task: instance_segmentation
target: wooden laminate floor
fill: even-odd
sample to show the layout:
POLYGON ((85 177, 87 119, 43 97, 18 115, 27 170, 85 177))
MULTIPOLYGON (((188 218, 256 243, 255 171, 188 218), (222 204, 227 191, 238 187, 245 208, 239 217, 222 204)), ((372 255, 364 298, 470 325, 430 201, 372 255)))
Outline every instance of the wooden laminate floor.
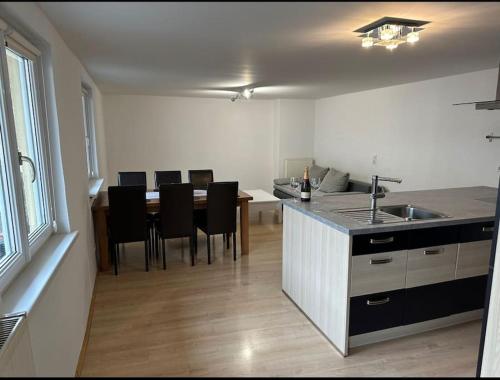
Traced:
POLYGON ((474 376, 480 333, 480 322, 474 322, 413 336, 353 349, 349 358, 341 357, 298 309, 281 293, 281 225, 277 224, 251 225, 251 255, 232 261, 231 250, 224 250, 221 239, 216 239, 215 262, 207 266, 205 238, 200 234, 198 260, 196 267, 190 267, 187 243, 182 254, 180 241, 171 241, 168 246, 167 270, 163 271, 155 264, 149 273, 144 272, 143 245, 129 245, 122 257, 120 275, 116 277, 110 273, 98 274, 95 290, 95 305, 88 344, 81 372, 83 376, 474 376))

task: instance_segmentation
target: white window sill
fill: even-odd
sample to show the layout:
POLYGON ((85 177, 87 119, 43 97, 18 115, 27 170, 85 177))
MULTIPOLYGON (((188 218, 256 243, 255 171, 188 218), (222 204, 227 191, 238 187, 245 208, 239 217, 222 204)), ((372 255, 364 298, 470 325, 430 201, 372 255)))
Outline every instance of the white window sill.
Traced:
POLYGON ((21 312, 30 312, 42 294, 60 265, 66 256, 78 235, 78 231, 65 234, 54 234, 49 239, 40 249, 35 257, 26 266, 23 270, 13 281, 7 289, 2 295, 0 309, 0 314, 5 314, 21 312))
POLYGON ((95 198, 97 195, 99 191, 102 186, 104 179, 102 178, 97 178, 93 179, 89 179, 89 197, 91 198, 95 198))

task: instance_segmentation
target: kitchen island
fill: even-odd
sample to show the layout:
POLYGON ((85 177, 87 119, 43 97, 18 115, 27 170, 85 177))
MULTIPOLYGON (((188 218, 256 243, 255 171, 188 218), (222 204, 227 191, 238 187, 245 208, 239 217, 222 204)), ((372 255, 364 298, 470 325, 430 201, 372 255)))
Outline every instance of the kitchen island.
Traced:
POLYGON ((370 194, 348 195, 315 199, 308 203, 287 200, 283 202, 283 291, 302 311, 343 356, 347 356, 350 347, 366 344, 438 328, 481 318, 487 280, 488 264, 491 249, 497 189, 489 187, 460 188, 389 193, 379 201, 377 214, 382 223, 371 224, 363 219, 370 206, 370 194), (411 205, 418 209, 435 211, 439 216, 431 219, 409 220, 380 211, 390 205, 411 205))

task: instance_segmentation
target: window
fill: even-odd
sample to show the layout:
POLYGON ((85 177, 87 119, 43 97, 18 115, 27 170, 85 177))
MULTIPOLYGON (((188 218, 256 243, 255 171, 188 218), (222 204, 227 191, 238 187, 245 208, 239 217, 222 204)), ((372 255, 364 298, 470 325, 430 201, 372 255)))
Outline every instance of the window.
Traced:
POLYGON ((86 147, 87 161, 88 175, 90 179, 94 179, 98 177, 98 171, 96 150, 93 111, 91 94, 90 90, 83 84, 81 99, 82 97, 83 116, 85 135, 86 147))
POLYGON ((48 173, 48 139, 46 126, 43 96, 41 62, 40 52, 28 42, 15 33, 6 36, 0 31, 0 289, 2 289, 33 256, 36 251, 54 231, 54 225, 52 207, 52 193, 48 173))

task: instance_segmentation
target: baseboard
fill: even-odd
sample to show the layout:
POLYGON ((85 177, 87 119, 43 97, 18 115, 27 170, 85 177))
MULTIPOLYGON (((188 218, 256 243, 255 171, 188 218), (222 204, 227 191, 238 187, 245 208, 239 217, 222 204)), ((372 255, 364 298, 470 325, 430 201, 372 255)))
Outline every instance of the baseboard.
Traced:
POLYGON ((75 373, 75 377, 81 377, 81 375, 85 358, 91 328, 94 311, 95 291, 95 286, 97 279, 97 273, 96 278, 94 282, 94 286, 92 294, 91 302, 89 307, 89 311, 87 320, 85 333, 81 348, 77 365, 75 373))

